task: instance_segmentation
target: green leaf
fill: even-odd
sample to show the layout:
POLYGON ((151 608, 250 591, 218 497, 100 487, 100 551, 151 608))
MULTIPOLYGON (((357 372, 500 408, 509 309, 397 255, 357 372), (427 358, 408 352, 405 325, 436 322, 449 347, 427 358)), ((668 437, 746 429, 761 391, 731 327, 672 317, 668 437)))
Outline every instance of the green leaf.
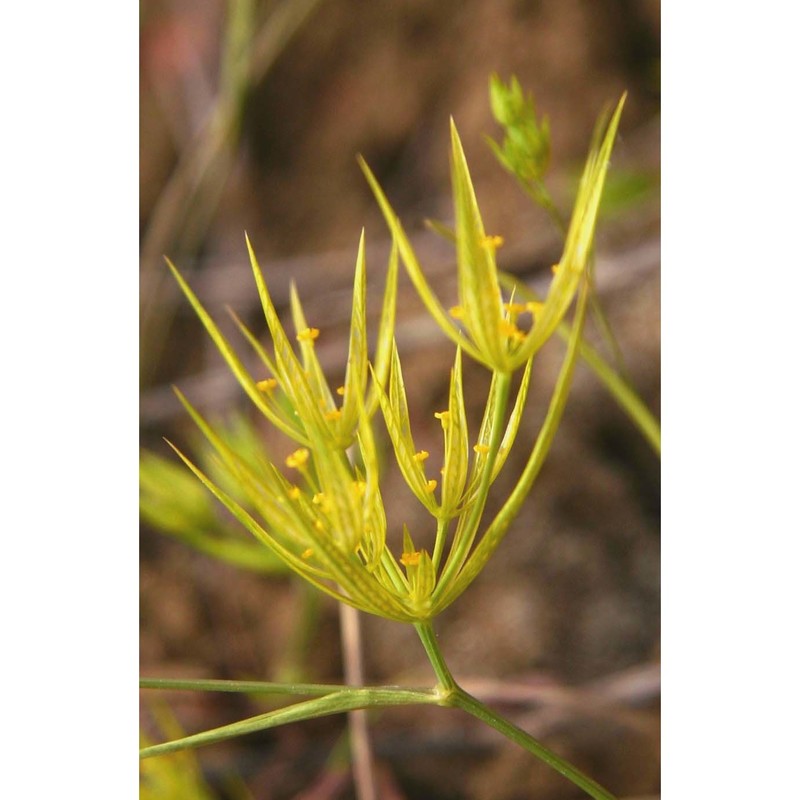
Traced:
POLYGON ((515 401, 494 465, 492 475, 492 482, 496 479, 506 460, 516 438, 526 404, 532 369, 533 357, 527 363, 520 384, 515 401))
POLYGON ((391 364, 391 357, 394 338, 399 260, 399 253, 396 241, 393 237, 388 266, 374 360, 373 378, 377 386, 372 385, 366 401, 367 416, 372 419, 380 403, 378 387, 385 388, 391 364))
POLYGON ((428 484, 423 465, 414 444, 400 362, 395 342, 393 343, 392 358, 392 366, 389 383, 389 395, 379 388, 380 403, 386 425, 402 475, 409 487, 420 502, 436 517, 439 512, 439 507, 428 484))
POLYGON ((316 348, 313 340, 301 335, 311 329, 306 319, 295 284, 292 280, 290 287, 290 302, 294 324, 302 358, 303 368, 313 395, 318 407, 324 412, 336 409, 336 404, 316 353, 316 348))
POLYGON ((442 478, 442 489, 441 516, 446 517, 455 516, 460 505, 469 467, 469 447, 468 428, 463 393, 461 351, 457 349, 454 367, 451 371, 448 410, 446 418, 442 420, 444 432, 444 466, 442 478))
POLYGON ((479 351, 454 324, 429 285, 409 240, 375 177, 363 159, 359 156, 359 163, 383 213, 386 222, 397 244, 399 252, 411 280, 426 307, 443 332, 456 344, 461 346, 464 352, 479 361, 485 361, 479 351))
POLYGON ((356 263, 348 356, 344 387, 344 398, 339 428, 342 441, 352 440, 352 433, 357 427, 367 381, 368 363, 366 319, 366 276, 365 253, 365 234, 362 228, 356 263))
POLYGON ((521 364, 532 356, 549 338, 561 322, 573 299, 590 260, 598 209, 613 146, 625 98, 624 94, 618 104, 599 146, 591 148, 583 173, 570 224, 563 253, 554 279, 540 313, 536 315, 533 328, 514 358, 521 364))
POLYGON ((335 443, 334 436, 324 416, 303 368, 296 356, 279 318, 249 239, 246 237, 247 245, 253 272, 265 316, 273 341, 275 353, 275 363, 280 385, 289 398, 303 426, 309 444, 313 447, 315 442, 323 442, 325 447, 335 443))
POLYGON ((273 411, 265 401, 254 380, 194 293, 169 259, 165 259, 167 264, 179 285, 220 352, 240 384, 255 405, 277 428, 296 440, 298 435, 296 430, 287 425, 285 421, 273 411))
POLYGON ((501 371, 510 371, 505 345, 500 332, 503 319, 502 299, 499 286, 493 246, 486 236, 462 145, 454 123, 451 118, 451 161, 453 195, 455 211, 458 271, 459 301, 464 313, 466 327, 486 362, 494 369, 501 371))

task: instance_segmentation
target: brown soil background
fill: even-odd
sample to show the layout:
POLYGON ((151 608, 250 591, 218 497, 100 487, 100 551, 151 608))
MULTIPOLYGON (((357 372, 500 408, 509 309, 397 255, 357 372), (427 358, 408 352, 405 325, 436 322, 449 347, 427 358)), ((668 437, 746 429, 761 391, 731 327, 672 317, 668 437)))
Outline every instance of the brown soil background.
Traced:
MULTIPOLYGON (((382 2, 322 0, 246 96, 241 130, 218 204, 195 237, 175 228, 158 244, 190 277, 210 312, 222 322, 228 304, 256 328, 258 316, 242 233, 247 228, 279 303, 287 303, 289 279, 295 280, 309 316, 324 333, 319 352, 334 373, 342 358, 350 282, 360 228, 366 227, 369 279, 378 295, 388 246, 385 228, 354 158, 364 154, 410 232, 442 296, 452 295, 454 266, 449 248, 423 229, 424 218, 449 219, 448 120, 453 115, 464 144, 487 228, 506 237, 499 265, 536 284, 558 257, 558 244, 546 221, 496 163, 481 137, 500 135, 491 118, 487 88, 489 74, 516 75, 550 119, 553 132, 552 184, 564 207, 586 151, 596 115, 625 89, 629 94, 611 170, 645 177, 654 188, 603 221, 598 236, 598 295, 619 341, 632 382, 650 407, 659 413, 659 3, 617 0, 382 2)), ((456 677, 622 797, 656 797, 659 792, 659 461, 588 370, 582 367, 548 463, 520 517, 480 578, 435 624, 456 677)), ((141 536, 141 668, 144 675, 275 680, 298 609, 298 588, 291 579, 264 579, 215 562, 143 526, 141 536)), ((568 800, 582 793, 533 758, 454 710, 387 710, 371 720, 382 798, 568 800)), ((160 2, 141 3, 141 226, 145 242, 167 182, 214 96, 223 8, 218 2, 160 2)), ((142 324, 141 444, 166 456, 163 435, 185 443, 190 429, 168 387, 175 382, 206 412, 246 409, 240 392, 186 305, 160 276, 161 265, 143 252, 142 300, 154 309, 142 324)), ((208 779, 220 798, 237 796, 226 784, 231 773, 241 777, 256 800, 353 797, 346 775, 327 762, 345 723, 335 717, 247 737, 199 752, 208 779)), ((398 336, 416 432, 435 456, 435 412, 445 397, 453 347, 429 325, 407 279, 402 275, 398 336)), ((432 675, 412 629, 363 617, 367 682, 429 685, 432 675)), ((268 707, 251 699, 171 693, 167 698, 186 731, 201 730, 258 713, 268 707)), ((337 609, 324 598, 303 669, 306 681, 341 681, 337 609)), ((521 440, 534 438, 564 349, 553 343, 539 358, 521 440)), ((466 366, 468 416, 480 417, 487 380, 480 367, 466 366)), ((398 499, 388 515, 423 525, 391 474, 384 496, 398 499)), ((153 730, 144 692, 142 725, 153 730)), ((277 3, 257 6, 264 18, 277 3)))

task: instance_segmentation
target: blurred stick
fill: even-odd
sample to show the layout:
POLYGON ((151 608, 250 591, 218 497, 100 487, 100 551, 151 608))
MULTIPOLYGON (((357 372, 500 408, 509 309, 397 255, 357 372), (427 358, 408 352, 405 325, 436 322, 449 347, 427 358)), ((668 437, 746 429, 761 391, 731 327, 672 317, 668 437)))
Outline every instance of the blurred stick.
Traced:
POLYGON ((166 330, 171 320, 173 304, 163 304, 163 293, 168 285, 163 272, 154 272, 162 266, 160 258, 177 248, 183 252, 195 250, 202 241, 218 205, 230 173, 239 139, 241 116, 248 88, 262 79, 308 16, 322 0, 287 0, 271 13, 257 33, 253 24, 254 0, 229 0, 218 93, 205 123, 183 153, 155 205, 140 247, 141 271, 155 273, 141 299, 140 346, 146 357, 142 359, 142 378, 156 366, 166 330))
MULTIPOLYGON (((368 726, 367 712, 362 710, 348 712, 348 716, 353 772, 357 800, 377 800, 374 766, 368 726)), ((361 628, 357 610, 340 602, 339 607, 343 656, 343 664, 345 681, 349 686, 365 686, 361 640, 361 628)))

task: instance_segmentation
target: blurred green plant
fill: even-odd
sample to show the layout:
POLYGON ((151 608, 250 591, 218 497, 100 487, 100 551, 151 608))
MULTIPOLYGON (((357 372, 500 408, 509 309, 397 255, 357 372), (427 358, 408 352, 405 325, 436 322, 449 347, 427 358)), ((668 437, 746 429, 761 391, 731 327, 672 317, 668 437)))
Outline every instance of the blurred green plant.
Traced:
MULTIPOLYGON (((240 320, 238 326, 260 360, 262 375, 252 375, 174 265, 167 262, 178 283, 255 408, 291 440, 282 457, 252 462, 177 389, 178 397, 218 457, 220 471, 214 474, 172 445, 175 451, 199 480, 256 539, 306 581, 342 603, 383 618, 414 625, 438 680, 430 690, 383 687, 143 679, 143 688, 175 688, 305 696, 310 699, 233 724, 143 748, 142 757, 152 757, 291 722, 360 709, 423 703, 462 708, 543 760, 594 798, 609 800, 611 793, 468 693, 454 680, 438 644, 431 621, 468 588, 501 542, 538 476, 561 420, 581 346, 590 288, 589 267, 599 206, 624 96, 590 148, 569 224, 565 226, 565 245, 545 298, 521 303, 515 291, 504 295, 495 254, 503 239, 486 233, 456 126, 451 124, 451 159, 459 304, 447 309, 431 288, 400 221, 365 161, 360 163, 394 238, 375 349, 369 359, 366 323, 366 257, 363 231, 356 261, 349 344, 344 385, 330 384, 316 355, 315 343, 324 333, 309 324, 294 286, 290 297, 294 335, 284 328, 249 240, 250 261, 272 343, 269 353, 240 320), (397 270, 400 259, 432 318, 456 346, 447 406, 435 414, 443 429, 443 461, 439 480, 428 477, 428 453, 415 445, 398 347, 394 339, 397 270), (513 489, 490 520, 483 519, 489 492, 515 446, 528 395, 533 358, 560 327, 574 302, 575 308, 565 354, 542 426, 513 489), (414 542, 422 537, 403 524, 401 545, 389 541, 383 501, 375 419, 379 410, 399 469, 414 498, 430 516, 435 541, 431 552, 414 542), (492 372, 482 423, 470 433, 462 387, 462 356, 472 358, 492 372), (519 371, 522 377, 512 398, 512 378, 519 371)), ((509 120, 521 119, 540 144, 526 151, 524 140, 501 150, 511 166, 520 166, 527 151, 544 166, 548 128, 520 112, 518 84, 512 84, 508 100, 496 92, 492 104, 509 120)))
MULTIPOLYGON (((159 759, 140 761, 139 800, 214 800, 217 796, 204 777, 200 764, 194 754, 187 749, 159 759)), ((160 735, 170 737, 179 737, 185 734, 174 714, 165 703, 151 703, 148 708, 160 735)), ((235 776, 231 776, 226 783, 231 797, 237 800, 252 800, 252 796, 247 790, 242 781, 235 776)), ((145 733, 140 732, 140 743, 142 747, 152 746, 152 741, 145 733)))
POLYGON ((535 101, 531 93, 526 96, 516 77, 512 77, 507 85, 495 74, 490 77, 490 103, 494 118, 504 129, 504 137, 501 144, 486 136, 487 143, 503 167, 517 178, 520 185, 536 204, 541 206, 549 212, 560 228, 564 231, 564 223, 543 180, 549 166, 551 153, 551 142, 549 120, 545 117, 537 119, 535 101))
MULTIPOLYGON (((156 530, 169 535, 198 551, 238 567, 266 574, 286 574, 288 570, 282 561, 249 536, 244 536, 240 525, 229 517, 220 514, 218 505, 200 483, 180 465, 151 451, 143 450, 140 454, 139 478, 140 492, 139 507, 143 520, 156 530)), ((217 423, 216 428, 225 441, 251 463, 256 463, 259 457, 267 458, 257 430, 244 416, 235 416, 228 424, 217 423)), ((231 484, 228 474, 216 465, 213 451, 203 442, 198 444, 199 459, 207 471, 229 491, 236 492, 236 486, 231 484)))
MULTIPOLYGON (((310 15, 314 13, 321 0, 286 0, 279 4, 267 3, 265 17, 259 20, 259 4, 254 0, 226 0, 219 55, 219 77, 214 96, 202 125, 180 151, 175 168, 160 193, 149 217, 140 248, 141 273, 150 279, 143 283, 141 297, 141 350, 145 355, 140 364, 141 378, 148 381, 156 369, 173 308, 164 304, 166 287, 161 282, 162 273, 157 270, 163 253, 178 249, 186 253, 197 251, 217 209, 234 164, 248 93, 267 73, 310 15)), ((152 78, 159 96, 158 76, 152 78)))

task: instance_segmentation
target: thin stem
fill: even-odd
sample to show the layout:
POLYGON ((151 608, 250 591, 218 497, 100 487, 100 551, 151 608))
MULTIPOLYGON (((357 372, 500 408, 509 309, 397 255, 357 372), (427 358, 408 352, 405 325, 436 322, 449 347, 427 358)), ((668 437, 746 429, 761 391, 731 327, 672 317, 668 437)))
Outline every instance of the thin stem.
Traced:
POLYGON ((246 693, 251 694, 275 694, 301 696, 323 696, 348 689, 346 685, 332 684, 281 683, 250 681, 189 679, 152 678, 141 678, 139 684, 142 689, 246 693))
POLYGON ((358 688, 346 687, 332 693, 234 723, 172 741, 146 747, 140 750, 140 758, 152 757, 190 748, 212 744, 242 735, 304 720, 328 716, 362 708, 385 708, 403 705, 424 704, 440 704, 440 697, 436 692, 405 689, 394 687, 358 688))
POLYGON ((447 537, 447 531, 450 520, 441 518, 437 522, 437 529, 434 550, 432 558, 432 562, 435 570, 438 570, 443 552, 445 541, 447 537))
POLYGON ((648 442, 659 457, 661 452, 661 436, 660 423, 627 381, 617 373, 607 364, 599 353, 586 342, 582 342, 580 348, 580 355, 595 373, 648 442))
POLYGON ((439 645, 431 622, 425 621, 414 625, 425 649, 439 682, 438 690, 445 696, 456 690, 458 687, 445 661, 439 645))
POLYGON ((458 707, 496 729, 509 739, 533 754, 585 791, 596 800, 616 800, 612 794, 568 762, 551 751, 529 734, 489 708, 459 686, 454 679, 446 663, 430 622, 414 624, 440 683, 437 689, 440 696, 439 705, 458 707))
POLYGON ((459 687, 455 691, 450 698, 451 705, 458 707, 496 729, 507 738, 530 752, 553 768, 596 800, 616 800, 615 796, 591 778, 554 753, 529 734, 489 708, 459 687))

